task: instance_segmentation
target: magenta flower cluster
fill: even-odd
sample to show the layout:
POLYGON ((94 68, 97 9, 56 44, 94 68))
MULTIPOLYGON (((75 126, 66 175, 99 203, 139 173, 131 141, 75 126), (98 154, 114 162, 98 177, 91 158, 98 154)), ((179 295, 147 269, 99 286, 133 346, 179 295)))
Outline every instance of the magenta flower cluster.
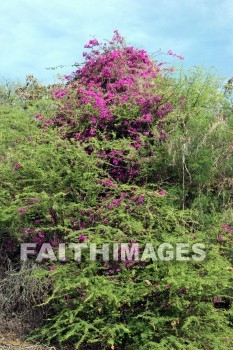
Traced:
MULTIPOLYGON (((163 127, 165 118, 172 110, 172 106, 159 89, 160 84, 163 79, 163 71, 162 64, 154 61, 150 58, 145 50, 140 50, 130 46, 126 46, 124 40, 116 29, 112 40, 108 43, 101 44, 94 38, 84 47, 90 51, 84 53, 85 63, 72 74, 66 77, 67 83, 63 88, 53 91, 55 100, 59 100, 59 106, 56 116, 51 120, 44 121, 44 125, 52 124, 62 129, 63 137, 72 138, 82 143, 88 143, 90 139, 95 137, 101 140, 125 139, 129 140, 129 147, 135 148, 139 152, 148 148, 148 143, 159 143, 168 138, 163 127)), ((99 153, 100 158, 111 164, 109 174, 112 178, 127 181, 138 176, 140 167, 138 161, 129 157, 127 153, 120 152, 114 149, 110 149, 99 153)), ((87 152, 92 153, 94 148, 88 147, 87 152)))
MULTIPOLYGON (((84 47, 89 51, 84 53, 85 61, 83 65, 72 74, 66 77, 67 82, 63 87, 59 85, 52 93, 58 107, 55 116, 48 119, 41 114, 34 115, 38 122, 44 128, 57 127, 64 138, 76 140, 78 147, 80 143, 88 154, 95 153, 99 160, 103 170, 97 180, 96 187, 99 192, 97 209, 80 210, 81 218, 71 213, 67 232, 56 232, 53 228, 59 224, 59 215, 53 208, 47 208, 47 213, 38 213, 38 205, 39 199, 33 196, 17 208, 19 217, 22 221, 21 239, 25 241, 32 241, 36 243, 38 248, 45 242, 50 242, 54 248, 62 241, 63 235, 72 231, 77 232, 77 242, 84 242, 90 238, 86 230, 101 223, 107 226, 116 226, 121 224, 114 219, 114 214, 123 208, 129 215, 137 218, 139 214, 147 204, 147 198, 143 191, 138 193, 135 189, 121 191, 118 185, 123 183, 142 184, 148 179, 143 174, 143 163, 154 162, 157 150, 157 146, 167 138, 163 125, 166 121, 167 115, 173 111, 167 94, 163 90, 166 69, 162 68, 162 64, 154 61, 149 57, 145 50, 139 50, 125 44, 124 40, 116 30, 112 39, 109 43, 101 44, 94 38, 84 47)), ((161 188, 153 193, 160 201, 167 193, 161 188)), ((23 166, 15 161, 13 165, 13 171, 19 173, 23 170, 23 166)), ((125 226, 120 229, 127 235, 127 230, 125 226)), ((62 143, 57 143, 56 147, 61 147, 62 143)))
POLYGON ((222 227, 220 235, 218 236, 218 240, 219 242, 223 241, 228 238, 228 237, 232 235, 233 231, 233 227, 226 223, 222 224, 222 227))

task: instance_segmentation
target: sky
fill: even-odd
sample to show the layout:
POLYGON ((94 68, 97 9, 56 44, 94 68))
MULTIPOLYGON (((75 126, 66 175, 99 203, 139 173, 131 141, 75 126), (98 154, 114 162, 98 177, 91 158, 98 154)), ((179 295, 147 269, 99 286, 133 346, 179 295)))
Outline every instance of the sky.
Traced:
POLYGON ((71 66, 76 62, 83 62, 83 46, 94 36, 100 41, 112 39, 114 29, 118 29, 121 35, 125 37, 128 44, 146 50, 150 54, 160 50, 164 55, 158 56, 158 60, 169 62, 169 57, 165 54, 170 49, 174 52, 185 57, 184 64, 185 68, 193 66, 215 67, 222 78, 231 78, 233 74, 233 0, 93 0, 0 0, 0 79, 25 81, 26 76, 32 74, 42 83, 51 83, 55 82, 57 74, 70 74, 75 68, 71 66), (50 70, 46 68, 64 65, 63 69, 50 70))

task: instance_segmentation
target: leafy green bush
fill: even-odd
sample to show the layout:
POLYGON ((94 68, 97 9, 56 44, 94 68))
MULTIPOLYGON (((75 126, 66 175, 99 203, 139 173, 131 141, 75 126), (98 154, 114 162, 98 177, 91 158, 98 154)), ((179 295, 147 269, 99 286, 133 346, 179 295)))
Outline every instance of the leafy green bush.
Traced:
POLYGON ((73 261, 73 251, 68 249, 66 258, 58 262, 44 261, 33 276, 44 289, 45 306, 49 315, 43 326, 33 333, 32 338, 61 344, 64 348, 68 343, 79 349, 228 349, 232 346, 231 261, 230 245, 233 221, 231 210, 232 168, 232 112, 230 102, 221 90, 219 80, 212 74, 196 70, 173 77, 158 68, 156 76, 152 75, 159 65, 152 62, 145 52, 124 46, 122 39, 116 31, 113 42, 99 52, 95 52, 96 40, 91 41, 92 54, 88 56, 84 67, 68 78, 67 84, 54 87, 54 98, 46 88, 41 89, 34 79, 29 85, 28 97, 17 100, 19 104, 10 107, 4 102, 0 108, 1 135, 0 168, 0 251, 3 264, 9 259, 19 266, 19 243, 36 242, 38 252, 43 242, 50 242, 57 255, 59 243, 96 243, 100 249, 103 243, 139 243, 141 248, 150 242, 154 248, 165 242, 174 246, 179 243, 203 243, 206 249, 206 260, 166 261, 148 259, 144 261, 89 260, 88 252, 83 252, 83 259, 79 262, 73 261), (133 79, 131 69, 139 69, 133 79), (112 68, 106 73, 106 63, 112 68), (108 64, 114 56, 113 66, 108 64), (121 102, 128 97, 129 103, 121 102), (124 79, 119 74, 119 66, 124 79))

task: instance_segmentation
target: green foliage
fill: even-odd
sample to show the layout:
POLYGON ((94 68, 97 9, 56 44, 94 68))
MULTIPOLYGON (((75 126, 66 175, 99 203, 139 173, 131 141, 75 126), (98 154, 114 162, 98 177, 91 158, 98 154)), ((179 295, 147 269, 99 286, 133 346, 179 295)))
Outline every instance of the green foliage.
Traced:
MULTIPOLYGON (((164 99, 169 98, 174 108, 163 126, 168 135, 168 141, 157 144, 149 144, 152 157, 148 156, 149 152, 139 154, 130 146, 127 138, 118 139, 114 133, 109 140, 93 138, 83 144, 73 139, 67 139, 51 126, 44 127, 33 115, 42 113, 48 120, 53 114, 55 105, 46 88, 38 90, 39 84, 32 79, 27 87, 28 95, 24 98, 4 96, 0 106, 0 242, 1 260, 4 265, 9 258, 17 266, 19 259, 19 243, 24 242, 79 242, 85 235, 87 243, 95 242, 100 248, 103 243, 139 242, 141 246, 151 242, 155 248, 164 241, 173 245, 180 243, 205 243, 207 258, 203 261, 152 261, 125 263, 110 260, 107 264, 101 261, 89 262, 87 251, 81 263, 72 261, 73 251, 68 251, 67 262, 54 263, 44 261, 33 276, 43 288, 48 317, 43 326, 33 333, 32 338, 62 344, 63 348, 70 343, 77 349, 204 349, 224 350, 232 348, 232 268, 230 264, 232 257, 229 247, 232 241, 230 229, 233 224, 231 208, 232 178, 232 138, 233 126, 231 101, 221 92, 219 80, 212 74, 196 69, 187 74, 182 71, 177 79, 166 78, 163 82, 164 99), (128 165, 132 160, 140 163, 140 179, 147 179, 142 183, 122 183, 113 178, 109 179, 109 168, 114 166, 109 159, 100 158, 98 152, 112 150, 125 152, 124 156, 128 165), (215 298, 221 298, 223 308, 217 308, 215 298), (91 147, 96 151, 87 153, 87 147, 91 147)), ((119 123, 138 111, 119 107, 115 112, 119 123)), ((81 114, 87 111, 77 110, 77 121, 81 114)), ((54 250, 57 254, 56 243, 54 250)))
POLYGON ((176 192, 180 195, 181 202, 183 207, 195 207, 199 204, 199 209, 207 215, 213 210, 218 210, 230 208, 232 201, 231 195, 232 191, 233 158, 232 137, 232 132, 233 114, 225 107, 229 104, 221 90, 222 83, 212 72, 205 72, 202 68, 197 68, 188 73, 180 72, 180 77, 173 82, 173 86, 175 93, 173 96, 174 102, 177 107, 173 112, 167 125, 169 136, 168 141, 164 144, 160 148, 156 165, 160 170, 158 179, 161 183, 171 187, 173 192, 177 186, 181 189, 176 192))
POLYGON ((215 310, 213 302, 213 298, 217 295, 229 298, 229 292, 231 287, 230 278, 229 262, 221 255, 221 245, 216 244, 216 239, 211 232, 196 231, 190 229, 191 214, 180 212, 172 208, 164 201, 156 200, 147 193, 148 202, 138 212, 138 219, 144 217, 141 227, 137 225, 133 215, 122 214, 120 210, 111 213, 112 219, 112 227, 97 226, 91 233, 90 240, 96 242, 100 247, 103 242, 109 241, 109 233, 114 234, 118 242, 127 240, 123 230, 127 221, 126 233, 135 232, 131 237, 142 243, 151 242, 155 247, 162 242, 168 242, 172 244, 185 241, 193 242, 193 233, 196 237, 194 241, 205 242, 207 251, 207 260, 203 262, 180 262, 148 261, 143 264, 134 262, 131 266, 126 266, 122 263, 114 263, 104 264, 100 262, 86 263, 86 259, 80 263, 59 263, 54 270, 47 272, 40 270, 37 275, 46 284, 50 283, 53 292, 46 302, 51 306, 53 316, 39 332, 39 338, 49 341, 56 340, 63 344, 69 341, 78 349, 87 348, 91 349, 93 344, 102 349, 109 349, 112 344, 117 349, 121 349, 123 343, 125 349, 137 348, 142 349, 153 348, 178 349, 202 349, 206 348, 227 349, 227 340, 230 335, 229 310, 215 310), (150 228, 144 228, 151 219, 150 228), (136 235, 136 227, 140 228, 136 235))

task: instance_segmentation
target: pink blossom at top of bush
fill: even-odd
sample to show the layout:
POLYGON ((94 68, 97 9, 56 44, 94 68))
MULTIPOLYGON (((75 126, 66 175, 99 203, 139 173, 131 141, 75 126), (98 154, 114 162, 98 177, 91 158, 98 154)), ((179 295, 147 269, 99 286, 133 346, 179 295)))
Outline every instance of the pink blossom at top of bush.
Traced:
MULTIPOLYGON (((164 120, 168 114, 172 112, 172 107, 167 98, 161 91, 160 85, 164 78, 162 64, 151 59, 145 50, 137 49, 131 46, 127 46, 118 31, 114 31, 114 35, 111 42, 102 44, 93 38, 85 47, 91 52, 84 52, 85 63, 69 76, 65 78, 68 84, 54 92, 54 98, 58 100, 58 108, 56 116, 43 122, 45 127, 51 124, 62 128, 63 138, 73 138, 79 142, 84 143, 95 137, 101 140, 122 139, 129 139, 129 146, 136 149, 139 153, 142 149, 147 152, 147 142, 157 143, 165 141, 167 136, 163 129, 164 120), (143 142, 143 136, 147 136, 147 141, 143 142), (153 132, 156 126, 157 132, 153 132)), ((127 154, 114 156, 110 153, 99 152, 99 157, 112 165, 109 174, 112 178, 127 181, 138 176, 140 167, 138 161, 128 158, 127 154)), ((93 152, 93 148, 89 146, 86 150, 89 154, 93 152)))
MULTIPOLYGON (((161 74, 161 64, 158 64, 150 58, 145 50, 141 50, 125 45, 123 38, 115 30, 113 38, 109 45, 100 43, 95 39, 90 41, 85 47, 91 50, 90 53, 84 52, 85 62, 82 67, 76 70, 71 76, 67 77, 69 83, 64 88, 54 92, 55 98, 63 101, 55 120, 59 124, 70 123, 68 116, 73 114, 68 112, 88 105, 93 107, 91 112, 84 112, 82 120, 87 127, 76 138, 83 140, 88 137, 93 137, 96 130, 104 131, 109 131, 116 128, 115 119, 115 108, 126 103, 128 107, 136 105, 139 109, 139 116, 141 113, 141 121, 149 124, 157 121, 158 117, 164 116, 173 110, 168 102, 163 103, 163 97, 157 93, 156 77, 161 74)), ((131 116, 124 125, 124 127, 120 126, 122 136, 127 136, 132 137, 133 132, 129 128, 134 128, 136 132, 140 132, 140 126, 135 123, 135 116, 131 116)))

